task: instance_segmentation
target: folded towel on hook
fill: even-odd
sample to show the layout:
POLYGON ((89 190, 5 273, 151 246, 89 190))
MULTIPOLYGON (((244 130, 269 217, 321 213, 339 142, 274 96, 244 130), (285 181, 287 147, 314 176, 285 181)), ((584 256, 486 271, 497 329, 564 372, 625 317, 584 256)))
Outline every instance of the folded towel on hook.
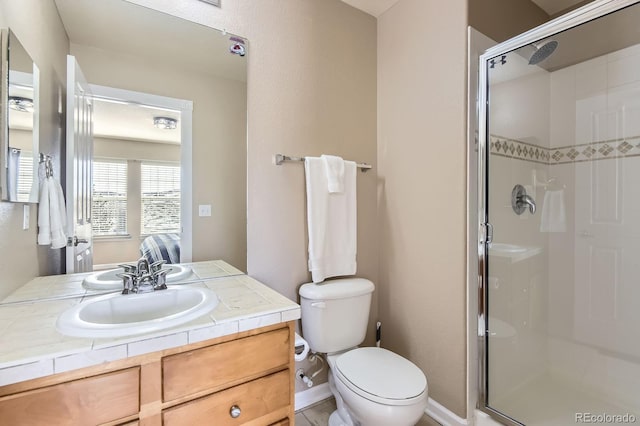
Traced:
POLYGON ((48 177, 42 182, 38 210, 38 245, 51 245, 52 250, 65 247, 67 243, 66 229, 66 210, 65 201, 62 189, 59 183, 52 177, 48 177))
POLYGON ((328 181, 323 160, 317 157, 305 157, 305 170, 307 201, 307 211, 309 242, 308 250, 309 254, 308 267, 312 274, 312 282, 322 282, 325 278, 337 276, 352 275, 356 274, 357 224, 356 187, 356 163, 351 161, 344 161, 344 187, 342 193, 331 193, 327 191, 328 181))
POLYGON ((328 183, 328 189, 329 193, 340 193, 344 192, 344 184, 345 162, 340 156, 326 155, 321 155, 328 183))

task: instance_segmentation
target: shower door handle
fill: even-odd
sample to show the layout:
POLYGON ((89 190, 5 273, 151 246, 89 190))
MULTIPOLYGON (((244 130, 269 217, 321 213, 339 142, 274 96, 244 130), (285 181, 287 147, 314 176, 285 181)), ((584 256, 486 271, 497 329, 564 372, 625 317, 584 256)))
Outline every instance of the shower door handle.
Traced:
POLYGON ((491 223, 487 222, 482 224, 484 227, 484 243, 489 244, 491 244, 493 240, 493 226, 491 223))
POLYGON ((531 214, 534 214, 536 211, 536 205, 535 201, 531 196, 527 195, 526 190, 522 185, 516 184, 512 191, 512 208, 516 214, 520 215, 528 208, 531 214))

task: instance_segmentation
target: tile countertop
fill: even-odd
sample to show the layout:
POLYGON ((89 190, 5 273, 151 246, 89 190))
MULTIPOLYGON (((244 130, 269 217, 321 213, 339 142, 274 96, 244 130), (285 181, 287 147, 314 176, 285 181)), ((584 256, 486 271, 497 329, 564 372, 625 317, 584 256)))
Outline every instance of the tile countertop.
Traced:
MULTIPOLYGON (((74 297, 98 294, 105 294, 102 291, 88 290, 82 287, 83 280, 94 272, 88 273, 81 273, 66 275, 54 275, 35 278, 19 288, 0 302, 3 303, 10 303, 45 299, 74 297)), ((200 281, 210 278, 215 278, 232 276, 237 275, 243 275, 244 273, 231 265, 221 260, 187 263, 182 264, 189 266, 192 270, 190 275, 184 278, 181 282, 200 281)), ((3 328, 0 322, 0 331, 3 328)), ((103 271, 95 271, 99 273, 103 271)))
MULTIPOLYGON (((196 283, 186 285, 208 287, 214 291, 220 300, 219 305, 209 314, 177 327, 150 333, 118 338, 89 339, 64 336, 56 330, 55 324, 59 313, 91 296, 83 296, 52 300, 42 300, 0 305, 0 386, 90 366, 102 363, 185 345, 256 328, 299 319, 300 306, 247 275, 232 275, 209 279, 196 283)), ((62 287, 68 282, 61 280, 62 287)), ((78 277, 69 276, 71 280, 78 277)))

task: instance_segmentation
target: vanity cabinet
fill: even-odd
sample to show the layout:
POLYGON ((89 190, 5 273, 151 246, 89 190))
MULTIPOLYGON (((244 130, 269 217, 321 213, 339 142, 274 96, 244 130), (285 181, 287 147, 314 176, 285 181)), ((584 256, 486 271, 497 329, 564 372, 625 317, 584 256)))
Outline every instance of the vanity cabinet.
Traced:
POLYGON ((112 425, 168 426, 212 424, 221 425, 274 425, 283 426, 293 424, 294 408, 294 366, 293 355, 294 325, 290 322, 239 333, 185 346, 116 361, 7 386, 0 387, 0 423, 15 425, 49 425, 58 424, 81 425, 99 424, 112 425))

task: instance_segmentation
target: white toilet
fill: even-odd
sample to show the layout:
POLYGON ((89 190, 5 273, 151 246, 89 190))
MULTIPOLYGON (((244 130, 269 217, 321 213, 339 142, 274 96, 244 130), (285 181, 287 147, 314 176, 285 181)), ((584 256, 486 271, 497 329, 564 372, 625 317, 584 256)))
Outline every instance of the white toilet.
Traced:
POLYGON ((406 359, 386 349, 371 347, 356 348, 365 338, 368 321, 371 297, 375 287, 371 281, 359 277, 327 281, 319 284, 307 283, 300 288, 303 336, 313 351, 326 354, 329 367, 329 385, 339 408, 330 416, 329 426, 342 426, 415 425, 424 413, 428 398, 427 378, 417 366, 406 359))

